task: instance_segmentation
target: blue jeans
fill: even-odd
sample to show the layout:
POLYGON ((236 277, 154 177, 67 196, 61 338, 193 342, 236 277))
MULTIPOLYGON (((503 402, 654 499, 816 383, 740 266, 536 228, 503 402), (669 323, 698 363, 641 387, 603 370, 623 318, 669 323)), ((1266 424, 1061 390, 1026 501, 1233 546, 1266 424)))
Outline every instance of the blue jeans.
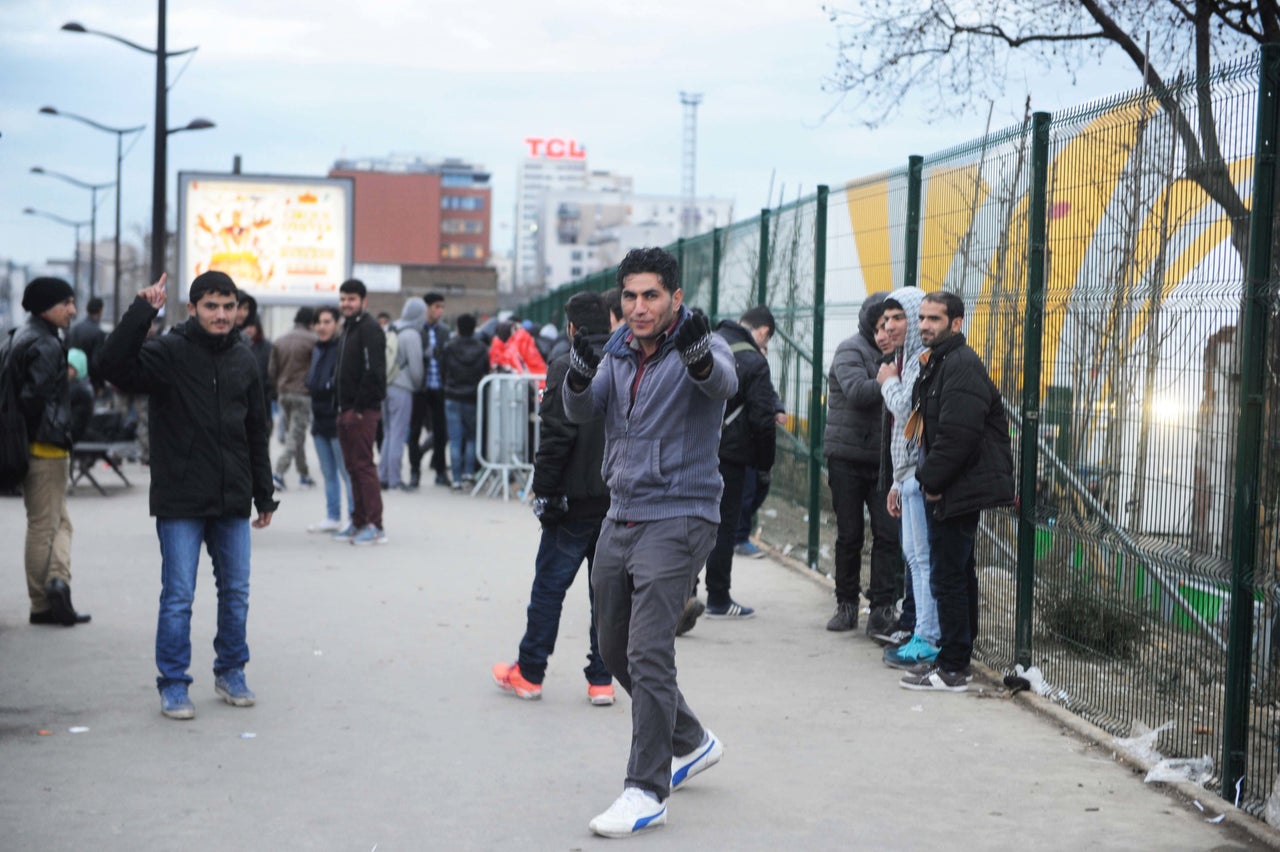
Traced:
POLYGON ((902 522, 901 537, 903 555, 910 569, 911 583, 915 606, 915 635, 935 646, 939 644, 941 634, 938 615, 938 607, 931 587, 932 565, 930 533, 923 493, 917 480, 911 474, 900 487, 902 522))
POLYGON ((190 624, 201 545, 206 545, 212 559, 218 599, 214 676, 242 667, 250 660, 246 638, 250 569, 250 523, 248 518, 221 517, 217 518, 156 518, 162 560, 162 585, 156 641, 157 685, 161 689, 176 683, 190 684, 193 680, 187 673, 191 657, 190 624))
POLYGON ((353 504, 351 482, 343 459, 341 447, 336 436, 331 438, 313 434, 313 439, 321 469, 325 488, 327 519, 341 522, 341 488, 345 486, 349 517, 353 504))
POLYGON ((590 579, 601 520, 568 521, 543 529, 539 548, 535 561, 535 574, 527 614, 527 627, 519 647, 518 661, 521 675, 532 683, 539 684, 544 680, 547 661, 554 650, 564 598, 584 558, 587 562, 589 600, 592 606, 588 661, 584 673, 589 683, 595 685, 610 685, 612 678, 600 656, 594 615, 594 593, 591 588, 590 579))
POLYGON ((456 479, 462 476, 474 476, 476 469, 476 445, 475 440, 477 409, 476 403, 447 399, 444 402, 450 444, 451 464, 456 479))

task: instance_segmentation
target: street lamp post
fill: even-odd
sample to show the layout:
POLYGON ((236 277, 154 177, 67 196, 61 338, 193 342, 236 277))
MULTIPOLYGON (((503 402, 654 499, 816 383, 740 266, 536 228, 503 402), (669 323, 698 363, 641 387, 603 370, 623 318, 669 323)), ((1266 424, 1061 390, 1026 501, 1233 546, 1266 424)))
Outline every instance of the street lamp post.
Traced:
POLYGON ((96 294, 96 225, 97 195, 98 191, 114 185, 113 183, 94 184, 82 181, 65 174, 35 166, 30 169, 31 173, 45 175, 91 191, 90 246, 89 290, 87 295, 91 300, 96 294))
POLYGON ((122 161, 123 157, 122 140, 124 135, 139 132, 145 129, 146 125, 126 128, 118 128, 104 125, 93 120, 73 113, 58 110, 51 106, 44 106, 38 111, 42 114, 66 117, 106 132, 114 133, 116 137, 115 221, 114 255, 114 271, 112 316, 118 318, 120 314, 121 256, 121 206, 122 184, 122 161))
POLYGON ((48 212, 28 207, 23 210, 24 214, 42 217, 74 229, 75 237, 73 276, 73 289, 79 296, 80 240, 80 228, 91 223, 87 222, 77 222, 48 212))
MULTIPOLYGON (((215 126, 210 121, 197 120, 184 127, 172 131, 167 128, 167 84, 166 63, 168 58, 194 52, 197 47, 176 51, 166 50, 166 0, 157 0, 157 46, 152 49, 112 34, 89 29, 74 21, 63 25, 61 29, 71 32, 99 35, 155 57, 156 63, 153 177, 153 187, 150 280, 155 281, 165 272, 167 164, 167 137, 172 132, 201 129, 215 126)), ((174 297, 177 285, 176 276, 169 281, 169 296, 174 297)))

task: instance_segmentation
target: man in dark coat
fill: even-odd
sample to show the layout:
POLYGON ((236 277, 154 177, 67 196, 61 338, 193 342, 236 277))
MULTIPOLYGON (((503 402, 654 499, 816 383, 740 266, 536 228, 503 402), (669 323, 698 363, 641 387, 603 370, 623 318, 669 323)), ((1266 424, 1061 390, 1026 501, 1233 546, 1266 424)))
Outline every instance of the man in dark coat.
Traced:
POLYGON ((858 331, 838 345, 829 372, 828 411, 824 434, 824 451, 837 526, 835 549, 835 573, 836 611, 827 623, 828 631, 856 630, 861 589, 861 563, 865 532, 864 505, 871 520, 872 546, 867 592, 871 610, 866 627, 869 636, 889 635, 897 625, 894 604, 896 580, 901 574, 901 543, 898 522, 887 512, 887 490, 880 487, 879 478, 884 408, 877 376, 882 353, 875 340, 877 323, 884 311, 885 293, 871 294, 860 310, 858 331))
POLYGON ((965 303, 955 294, 942 291, 926 294, 919 310, 921 341, 930 348, 921 358, 923 363, 913 391, 913 408, 921 412, 922 430, 906 436, 920 441, 923 457, 915 473, 924 494, 932 568, 930 583, 936 598, 941 639, 936 661, 903 677, 899 684, 908 689, 960 692, 967 689, 973 638, 977 628, 978 588, 974 559, 974 542, 982 509, 1012 503, 1014 495, 1013 467, 1009 429, 1001 396, 977 354, 967 345, 962 331, 965 303))
POLYGON ((162 585, 156 643, 157 679, 163 716, 190 720, 196 713, 188 695, 191 647, 190 622, 200 551, 206 545, 211 555, 218 596, 214 691, 230 705, 250 707, 256 698, 246 685, 243 670, 250 657, 246 639, 250 570, 250 528, 267 528, 278 505, 274 500, 268 446, 269 432, 262 379, 253 355, 234 327, 237 289, 229 275, 211 270, 197 277, 191 284, 187 321, 163 336, 146 338, 153 319, 165 302, 165 277, 140 293, 102 347, 100 366, 105 378, 126 392, 149 394, 151 441, 150 513, 155 516, 162 561, 162 585), (259 515, 249 522, 255 505, 259 515))
POLYGON ((738 379, 738 390, 726 405, 718 452, 720 474, 724 483, 720 506, 720 520, 715 543, 706 561, 707 600, 705 606, 697 599, 695 578, 694 593, 686 603, 677 630, 677 636, 686 633, 704 611, 710 619, 746 619, 754 616, 754 608, 736 603, 730 595, 732 562, 747 468, 755 468, 758 483, 767 488, 776 452, 776 433, 775 416, 777 396, 771 381, 769 365, 762 351, 775 332, 776 322, 768 307, 758 306, 747 310, 737 322, 721 321, 714 332, 729 345, 734 358, 738 379))
POLYGON ((105 341, 106 335, 100 324, 104 307, 103 299, 93 296, 86 305, 86 317, 69 328, 67 336, 67 349, 81 349, 85 354, 91 369, 79 375, 81 379, 91 379, 96 392, 102 385, 101 379, 95 378, 91 374, 103 341, 105 341))
MULTIPOLYGON (((524 634, 515 664, 498 663, 492 668, 496 685, 525 699, 539 699, 548 659, 554 650, 564 598, 585 557, 590 579, 597 539, 611 500, 601 474, 605 443, 603 419, 571 424, 565 413, 561 390, 570 365, 567 352, 548 367, 547 386, 540 405, 540 441, 535 460, 533 509, 543 527, 524 634)), ((599 293, 585 292, 574 295, 565 305, 569 337, 581 330, 596 353, 600 355, 609 338, 608 311, 599 293)), ((593 606, 585 675, 588 682, 588 700, 595 706, 613 705, 615 699, 612 678, 599 653, 593 606)), ((589 599, 595 603, 588 583, 589 599)))
POLYGON ((66 493, 72 443, 72 428, 66 354, 58 331, 68 329, 76 314, 74 289, 62 279, 43 277, 32 280, 24 291, 22 306, 31 314, 26 324, 13 332, 1 361, 14 383, 25 422, 29 451, 28 467, 22 486, 27 522, 24 557, 30 603, 29 623, 71 626, 90 621, 90 615, 76 612, 70 600, 72 527, 67 510, 66 493))
POLYGON ((339 345, 335 390, 338 406, 337 430, 343 458, 350 476, 354 501, 350 526, 334 535, 335 539, 357 545, 385 544, 388 539, 383 528, 382 501, 378 473, 373 461, 373 449, 386 393, 386 336, 378 322, 366 311, 367 289, 359 279, 349 279, 340 286, 340 310, 344 317, 344 329, 339 345))

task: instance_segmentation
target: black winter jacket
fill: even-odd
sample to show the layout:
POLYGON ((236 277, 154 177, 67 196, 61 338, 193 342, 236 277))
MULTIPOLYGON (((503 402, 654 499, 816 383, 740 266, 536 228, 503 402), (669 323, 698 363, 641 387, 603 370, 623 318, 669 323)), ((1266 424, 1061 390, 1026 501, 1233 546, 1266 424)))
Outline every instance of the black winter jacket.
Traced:
POLYGON ((311 434, 330 439, 337 437, 337 429, 336 420, 338 412, 335 390, 336 374, 339 348, 341 341, 340 337, 335 337, 326 342, 317 341, 312 352, 310 367, 305 381, 310 397, 312 412, 311 434))
POLYGON ((66 353, 55 326, 38 316, 32 315, 24 325, 12 332, 0 362, 13 371, 26 424, 28 441, 71 449, 72 437, 66 353))
POLYGON ((840 343, 833 357, 828 379, 828 408, 823 440, 824 456, 870 466, 879 466, 884 433, 883 422, 884 406, 879 384, 876 380, 881 354, 874 341, 875 331, 872 318, 883 312, 880 306, 888 294, 880 292, 869 295, 860 311, 858 332, 840 343))
POLYGON ((336 377, 336 394, 339 411, 355 410, 360 411, 380 410, 386 394, 386 345, 385 334, 375 319, 366 311, 346 319, 339 345, 339 357, 336 377))
POLYGON ((103 345, 99 362, 103 376, 125 392, 149 394, 151 479, 150 514, 161 518, 249 517, 253 505, 261 512, 275 511, 268 447, 268 431, 263 384, 254 355, 236 330, 223 337, 206 334, 194 317, 167 333, 147 341, 147 333, 157 312, 143 298, 137 298, 103 345))
POLYGON ((772 385, 769 365, 766 358, 756 345, 748 330, 736 322, 720 321, 715 332, 731 347, 738 376, 738 391, 726 404, 725 417, 727 424, 722 428, 718 458, 727 463, 753 467, 766 473, 772 469, 776 453, 776 436, 775 417, 777 396, 772 385))
POLYGON ((1013 502, 1014 494, 1013 466, 1008 424, 1000 395, 977 354, 967 346, 963 333, 956 333, 928 351, 928 361, 923 365, 913 392, 913 406, 922 412, 924 428, 924 460, 915 473, 925 493, 942 495, 935 509, 937 518, 951 517, 1013 502))
POLYGON ((448 399, 472 403, 477 402, 477 386, 489 371, 489 348, 473 336, 460 336, 449 341, 443 348, 438 360, 442 374, 443 396, 448 399))
MULTIPOLYGON (((552 362, 548 368, 545 388, 539 410, 541 420, 539 445, 535 459, 533 492, 540 497, 567 496, 568 510, 563 520, 603 519, 610 504, 609 490, 601 476, 605 445, 604 417, 600 417, 585 423, 576 424, 569 421, 564 409, 561 389, 568 372, 569 358, 567 354, 552 362)), ((605 334, 587 336, 593 350, 600 357, 611 335, 605 334)))

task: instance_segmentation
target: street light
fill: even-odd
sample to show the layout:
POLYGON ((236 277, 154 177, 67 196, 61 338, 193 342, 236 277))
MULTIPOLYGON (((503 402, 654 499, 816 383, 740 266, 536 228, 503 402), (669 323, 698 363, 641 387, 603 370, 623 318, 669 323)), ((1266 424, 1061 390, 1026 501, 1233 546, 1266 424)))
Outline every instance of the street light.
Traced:
POLYGON ((126 128, 118 128, 105 125, 88 118, 66 111, 60 111, 51 106, 44 106, 38 111, 42 114, 66 117, 105 132, 115 133, 117 137, 116 154, 114 264, 114 275, 112 312, 115 317, 119 317, 121 269, 121 206, 122 184, 122 141, 123 135, 139 132, 145 129, 146 125, 126 128))
MULTIPOLYGON (((151 281, 157 281, 165 269, 167 170, 167 139, 169 135, 167 120, 167 84, 166 63, 168 58, 193 53, 198 47, 169 52, 166 48, 166 0, 157 0, 157 46, 152 49, 115 35, 87 28, 76 22, 65 23, 61 29, 69 32, 99 35, 155 57, 156 63, 154 138, 151 260, 151 281)), ((177 293, 176 275, 169 281, 170 297, 177 293)), ((204 128, 188 126, 179 130, 204 128)))
POLYGON ((91 223, 87 222, 78 222, 47 212, 28 207, 23 210, 24 214, 46 218, 66 226, 73 227, 75 231, 75 241, 73 275, 73 289, 79 295, 80 241, 80 228, 91 223))
POLYGON ((30 169, 31 173, 45 175, 91 191, 90 250, 89 290, 88 295, 91 300, 96 294, 95 289, 96 275, 96 226, 97 196, 98 191, 114 185, 113 183, 91 184, 62 173, 35 166, 30 169))

